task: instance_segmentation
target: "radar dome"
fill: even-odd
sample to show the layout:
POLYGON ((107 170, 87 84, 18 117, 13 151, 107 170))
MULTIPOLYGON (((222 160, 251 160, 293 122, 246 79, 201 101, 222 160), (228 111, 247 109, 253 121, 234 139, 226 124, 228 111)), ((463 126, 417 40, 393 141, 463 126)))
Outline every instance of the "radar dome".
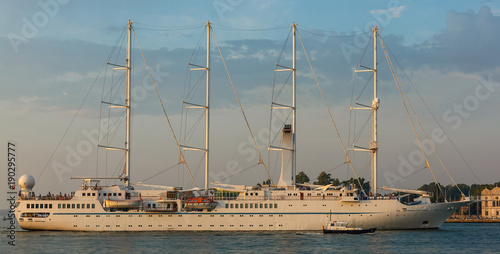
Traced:
POLYGON ((20 186, 22 190, 30 190, 34 187, 35 183, 35 180, 33 176, 29 175, 24 175, 19 178, 19 186, 20 186))

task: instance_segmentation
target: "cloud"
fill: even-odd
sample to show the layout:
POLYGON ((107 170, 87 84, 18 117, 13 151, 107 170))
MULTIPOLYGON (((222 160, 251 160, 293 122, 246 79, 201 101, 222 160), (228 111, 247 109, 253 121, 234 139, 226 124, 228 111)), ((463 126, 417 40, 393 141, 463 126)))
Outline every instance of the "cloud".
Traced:
POLYGON ((498 33, 498 27, 500 27, 500 16, 494 16, 490 8, 486 6, 482 6, 477 14, 470 9, 465 12, 461 13, 451 10, 446 14, 446 30, 434 36, 433 41, 428 42, 418 45, 427 48, 414 53, 423 53, 428 56, 430 61, 436 68, 449 71, 456 70, 462 71, 466 73, 489 71, 493 70, 500 66, 500 60, 498 56, 500 52, 498 45, 500 45, 500 33, 498 33))
POLYGON ((378 15, 390 13, 390 17, 393 18, 400 18, 402 13, 407 7, 403 5, 402 5, 400 6, 399 6, 387 9, 382 9, 370 10, 370 13, 373 15, 378 15))

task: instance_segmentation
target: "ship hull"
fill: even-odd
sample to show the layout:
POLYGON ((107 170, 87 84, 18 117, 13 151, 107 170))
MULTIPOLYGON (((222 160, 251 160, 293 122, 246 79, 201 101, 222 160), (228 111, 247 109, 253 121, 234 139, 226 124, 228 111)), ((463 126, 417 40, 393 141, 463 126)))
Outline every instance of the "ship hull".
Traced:
MULTIPOLYGON (((105 211, 96 199, 94 209, 81 210, 71 209, 59 209, 57 203, 62 201, 41 201, 20 200, 16 214, 20 227, 27 230, 58 230, 81 231, 320 231, 325 223, 330 220, 344 221, 355 227, 374 228, 381 230, 416 229, 438 229, 450 215, 468 202, 459 202, 407 205, 401 203, 394 199, 389 200, 362 200, 358 202, 345 202, 337 200, 260 200, 250 201, 244 200, 218 201, 219 205, 213 211, 147 212, 138 209, 118 212, 105 211), (54 202, 53 209, 23 209, 26 203, 54 202), (250 204, 265 204, 264 208, 224 208, 234 203, 244 207, 250 204), (41 218, 20 216, 24 213, 48 213, 51 215, 41 218)), ((63 202, 71 205, 71 200, 63 202)))

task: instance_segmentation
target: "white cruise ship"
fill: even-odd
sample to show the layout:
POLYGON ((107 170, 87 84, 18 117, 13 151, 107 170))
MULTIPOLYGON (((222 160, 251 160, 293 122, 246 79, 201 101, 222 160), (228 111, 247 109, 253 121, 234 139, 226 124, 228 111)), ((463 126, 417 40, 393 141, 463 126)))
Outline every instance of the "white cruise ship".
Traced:
MULTIPOLYGON (((449 216, 462 206, 470 202, 465 199, 459 202, 431 203, 431 197, 423 191, 406 190, 385 188, 386 190, 420 195, 409 204, 396 197, 385 197, 377 195, 376 172, 378 149, 376 135, 376 111, 378 107, 378 99, 375 95, 372 109, 374 113, 373 138, 369 150, 372 157, 372 187, 373 195, 366 195, 364 191, 348 187, 296 184, 294 178, 296 174, 295 163, 295 46, 296 27, 293 23, 293 66, 287 70, 292 72, 294 97, 292 106, 287 107, 293 112, 293 121, 282 128, 281 147, 269 147, 282 153, 281 177, 277 185, 261 187, 208 183, 208 162, 209 98, 204 106, 207 116, 206 147, 202 149, 178 145, 181 156, 184 149, 202 150, 206 154, 205 189, 184 190, 174 187, 152 190, 135 190, 129 179, 130 151, 130 117, 131 64, 129 60, 124 68, 127 73, 127 90, 126 105, 113 105, 126 110, 126 140, 124 148, 108 147, 106 148, 123 150, 125 154, 123 185, 101 186, 100 181, 107 178, 82 177, 83 185, 70 196, 53 195, 36 196, 33 191, 35 183, 33 176, 25 175, 19 179, 20 195, 16 202, 15 214, 19 224, 23 229, 30 230, 107 231, 287 231, 301 230, 320 231, 323 225, 330 220, 343 221, 355 227, 384 229, 435 229, 440 227, 449 216)), ((199 68, 206 70, 207 80, 207 92, 209 87, 210 53, 210 23, 207 23, 207 66, 199 68)), ((130 59, 132 31, 132 22, 128 22, 127 59, 130 59)), ((375 51, 377 34, 376 27, 374 31, 375 51)), ((376 64, 371 71, 376 72, 376 64)))

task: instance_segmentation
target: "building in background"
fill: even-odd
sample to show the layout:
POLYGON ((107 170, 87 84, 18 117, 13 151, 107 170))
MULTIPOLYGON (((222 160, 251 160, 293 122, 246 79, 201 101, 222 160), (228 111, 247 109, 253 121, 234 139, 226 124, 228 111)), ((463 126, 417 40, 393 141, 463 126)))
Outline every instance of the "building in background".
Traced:
POLYGON ((490 190, 488 188, 484 189, 481 193, 481 216, 484 218, 500 218, 500 187, 497 186, 490 190))

